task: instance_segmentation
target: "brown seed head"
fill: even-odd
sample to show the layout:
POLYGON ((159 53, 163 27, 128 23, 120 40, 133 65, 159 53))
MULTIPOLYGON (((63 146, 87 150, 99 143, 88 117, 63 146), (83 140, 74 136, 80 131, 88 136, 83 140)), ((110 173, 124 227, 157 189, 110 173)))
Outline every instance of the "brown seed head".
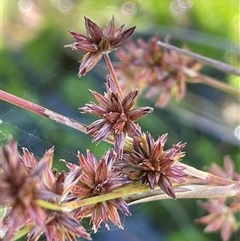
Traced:
MULTIPOLYGON (((28 236, 30 240, 37 240, 43 232, 48 240, 52 240, 52 237, 57 240, 77 240, 76 237, 79 237, 91 240, 91 238, 84 228, 74 216, 71 212, 61 211, 53 211, 47 210, 45 224, 43 227, 35 225, 31 231, 28 236)), ((42 193, 42 198, 50 202, 55 203, 67 202, 67 201, 76 199, 76 197, 71 194, 73 187, 78 181, 80 177, 81 171, 80 167, 76 167, 67 174, 63 173, 57 174, 57 175, 50 171, 46 173, 45 178, 46 185, 48 186, 48 190, 42 193)))
POLYGON ((16 231, 28 224, 33 223, 40 226, 44 226, 46 215, 45 211, 37 204, 37 200, 41 199, 41 193, 47 190, 47 188, 42 180, 48 167, 52 165, 53 148, 48 151, 40 161, 35 163, 36 159, 24 148, 24 153, 21 157, 17 149, 17 144, 15 141, 11 140, 7 145, 1 148, 0 153, 0 188, 1 192, 0 199, 0 206, 6 206, 9 208, 2 221, 8 231, 7 234, 7 239, 11 240, 16 231), (25 161, 27 158, 27 152, 32 160, 28 159, 27 161, 29 165, 25 165, 25 161))
POLYGON ((123 98, 119 97, 119 94, 112 79, 108 77, 106 85, 107 91, 104 96, 94 91, 91 91, 95 98, 100 104, 91 103, 84 106, 86 107, 78 108, 84 113, 91 113, 101 117, 102 119, 96 121, 91 124, 87 127, 87 133, 93 135, 94 137, 93 141, 99 141, 105 139, 110 135, 114 135, 115 145, 115 151, 121 156, 123 151, 123 147, 126 136, 126 134, 133 136, 140 136, 141 132, 140 127, 134 122, 152 111, 153 109, 149 107, 133 108, 137 98, 139 94, 139 90, 132 91, 123 98))
POLYGON ((65 240, 71 238, 70 240, 76 240, 75 236, 91 239, 89 235, 81 225, 70 213, 57 211, 53 212, 45 209, 37 203, 40 199, 50 202, 58 203, 69 200, 68 194, 73 186, 78 180, 80 173, 80 167, 66 174, 62 173, 57 177, 52 170, 53 154, 54 148, 49 149, 42 158, 38 161, 34 155, 25 148, 23 148, 23 155, 18 154, 17 143, 12 140, 0 150, 0 188, 1 192, 0 199, 0 206, 8 208, 7 212, 1 221, 1 229, 7 231, 6 236, 6 240, 11 240, 19 229, 31 224, 33 227, 28 236, 28 241, 34 241, 38 240, 43 232, 48 240, 53 240, 53 237, 59 240, 65 240))
POLYGON ((150 133, 145 133, 147 134, 140 137, 133 137, 133 150, 123 154, 123 158, 118 165, 118 169, 122 164, 123 171, 130 179, 134 180, 138 180, 140 179, 142 183, 148 183, 153 190, 157 185, 168 195, 175 198, 174 188, 173 190, 172 182, 181 183, 185 181, 183 167, 176 164, 185 153, 181 152, 186 143, 179 143, 175 145, 166 151, 162 150, 167 139, 167 133, 159 137, 155 142, 150 133))
MULTIPOLYGON (((80 198, 84 198, 101 195, 101 194, 108 193, 117 188, 132 182, 128 179, 122 178, 118 172, 114 172, 112 167, 115 161, 116 161, 117 155, 114 151, 109 151, 99 162, 96 158, 90 151, 87 151, 87 155, 86 157, 82 154, 78 152, 79 164, 82 171, 80 176, 79 181, 74 187, 73 192, 76 196, 80 198)), ((121 211, 127 215, 131 215, 130 214, 127 203, 121 198, 117 198, 117 199, 101 202, 81 208, 75 216, 81 219, 91 214, 91 220, 93 227, 94 232, 96 232, 100 226, 103 221, 108 229, 107 221, 110 220, 117 226, 122 227, 119 215, 117 209, 121 210, 121 211)))
POLYGON ((97 63, 101 58, 103 54, 106 54, 114 50, 123 45, 126 40, 134 33, 135 27, 129 28, 123 31, 124 24, 118 28, 115 28, 114 23, 114 16, 111 20, 107 26, 103 28, 101 28, 95 23, 89 19, 85 17, 85 24, 87 35, 84 35, 73 31, 69 31, 71 35, 75 38, 76 42, 72 44, 66 45, 63 47, 69 47, 76 50, 81 51, 86 53, 81 62, 78 75, 80 77, 84 75, 92 69, 97 63))

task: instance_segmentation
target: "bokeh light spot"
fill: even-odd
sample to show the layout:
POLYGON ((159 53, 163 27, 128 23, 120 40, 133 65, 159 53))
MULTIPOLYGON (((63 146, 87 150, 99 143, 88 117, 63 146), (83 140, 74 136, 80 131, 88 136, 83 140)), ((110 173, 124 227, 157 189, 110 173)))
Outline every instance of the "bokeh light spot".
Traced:
POLYGON ((58 2, 57 7, 59 11, 64 13, 70 11, 73 5, 73 4, 71 0, 61 0, 59 1, 58 2))
POLYGON ((229 102, 231 103, 227 103, 227 105, 223 110, 222 115, 225 120, 225 121, 231 125, 235 125, 239 123, 239 120, 240 108, 239 104, 234 102, 229 102))
POLYGON ((225 52, 224 57, 224 58, 226 61, 227 62, 233 65, 238 65, 238 64, 240 61, 240 53, 236 52, 238 51, 229 50, 225 52))
POLYGON ((183 9, 179 4, 178 1, 174 0, 176 1, 172 1, 170 4, 170 11, 176 14, 176 13, 180 13, 184 10, 183 9))
POLYGON ((239 141, 240 139, 240 125, 238 126, 234 129, 234 135, 239 141))
POLYGON ((136 13, 137 9, 137 7, 135 3, 131 2, 126 2, 122 5, 121 10, 122 14, 127 15, 132 15, 136 13))
POLYGON ((192 0, 178 0, 178 4, 179 4, 181 8, 187 9, 192 7, 193 3, 192 0))
POLYGON ((32 9, 34 4, 32 0, 20 0, 18 3, 18 7, 20 11, 26 13, 26 12, 30 12, 32 9))

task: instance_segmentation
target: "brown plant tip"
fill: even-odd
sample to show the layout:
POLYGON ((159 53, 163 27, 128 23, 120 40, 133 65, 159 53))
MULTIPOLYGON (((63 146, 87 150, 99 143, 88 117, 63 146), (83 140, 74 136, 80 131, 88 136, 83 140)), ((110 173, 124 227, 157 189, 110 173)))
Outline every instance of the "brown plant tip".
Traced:
POLYGON ((117 55, 121 60, 121 64, 117 66, 116 71, 119 78, 122 83, 123 91, 133 87, 143 89, 147 89, 146 97, 151 98, 157 95, 159 96, 156 105, 163 107, 168 103, 172 94, 173 94, 179 99, 184 97, 186 90, 186 82, 191 78, 184 73, 184 69, 188 68, 198 70, 202 67, 202 64, 188 57, 178 54, 172 50, 170 51, 158 45, 158 38, 153 36, 148 43, 141 39, 138 40, 137 44, 130 42, 125 50, 121 49, 117 50, 117 55))
POLYGON ((168 195, 175 199, 175 194, 172 183, 183 183, 185 180, 184 168, 176 163, 185 155, 181 150, 185 147, 185 143, 179 143, 173 146, 169 149, 164 151, 163 149, 167 138, 167 134, 162 135, 155 141, 150 134, 151 133, 147 133, 140 137, 133 137, 133 150, 124 153, 122 160, 118 161, 117 167, 122 169, 125 174, 132 180, 139 180, 143 183, 148 183, 153 190, 157 185, 168 195))
POLYGON ((108 136, 113 135, 115 141, 114 148, 121 158, 123 150, 124 142, 127 134, 134 136, 140 136, 141 132, 140 127, 134 122, 149 113, 152 112, 153 108, 147 107, 133 108, 140 91, 136 90, 132 91, 126 95, 123 99, 120 97, 116 87, 112 79, 108 77, 106 85, 107 92, 103 95, 102 95, 95 91, 91 91, 94 97, 98 102, 99 104, 92 103, 84 105, 86 106, 79 109, 84 113, 90 113, 98 116, 103 118, 94 122, 87 127, 87 133, 94 136, 93 141, 99 141, 107 138, 108 136))
POLYGON ((2 207, 6 206, 8 209, 6 214, 3 218, 2 223, 5 227, 7 231, 7 239, 11 240, 19 229, 32 222, 40 226, 44 226, 44 223, 46 215, 44 210, 37 204, 37 200, 41 198, 41 194, 43 190, 46 190, 44 185, 41 180, 49 165, 51 165, 53 152, 53 148, 49 150, 41 160, 33 167, 31 164, 35 163, 36 159, 30 155, 29 164, 28 166, 24 164, 24 160, 27 159, 26 149, 22 157, 17 150, 17 144, 15 141, 11 140, 7 145, 1 148, 0 153, 0 188, 1 192, 0 199, 0 206, 2 207))
POLYGON ((50 148, 38 162, 38 159, 24 147, 22 156, 18 151, 16 142, 12 140, 6 145, 0 149, 0 188, 1 192, 0 199, 0 207, 7 207, 7 211, 0 223, 1 229, 6 231, 5 238, 10 241, 20 229, 28 225, 34 225, 28 236, 28 241, 37 241, 44 232, 47 240, 53 240, 54 235, 57 240, 65 240, 71 238, 70 240, 76 240, 75 236, 91 239, 89 235, 77 220, 67 212, 49 211, 38 204, 38 200, 44 200, 49 202, 58 203, 68 200, 68 194, 77 181, 80 173, 80 168, 66 174, 62 173, 56 177, 55 173, 51 170, 52 167, 54 148, 50 148))
POLYGON ((92 240, 90 236, 79 222, 71 213, 67 212, 63 212, 57 211, 59 212, 51 212, 49 213, 45 222, 45 226, 43 230, 40 226, 34 226, 30 233, 28 235, 28 241, 34 241, 39 239, 44 231, 45 237, 46 235, 47 240, 51 241, 54 240, 59 240, 63 241, 68 240, 77 241, 77 237, 83 238, 88 240, 92 240))
POLYGON ((129 28, 123 31, 124 25, 120 26, 119 28, 115 28, 114 23, 114 16, 111 20, 107 26, 103 28, 101 28, 95 23, 89 19, 85 17, 85 24, 87 35, 84 35, 73 31, 69 31, 76 41, 72 44, 66 45, 63 47, 69 47, 75 50, 81 51, 86 53, 81 62, 78 75, 80 77, 84 75, 92 69, 97 63, 101 58, 103 54, 109 53, 124 44, 127 39, 134 33, 135 27, 129 28))
MULTIPOLYGON (((78 155, 79 161, 79 165, 82 171, 78 182, 73 189, 73 194, 82 199, 86 198, 100 195, 105 193, 109 193, 115 189, 131 182, 130 180, 122 177, 120 177, 120 173, 113 170, 113 165, 116 160, 117 154, 113 151, 109 151, 99 162, 96 158, 93 153, 87 150, 87 156, 85 156, 79 152, 78 155)), ((91 222, 93 225, 92 229, 96 232, 100 226, 101 223, 103 222, 108 229, 108 220, 110 220, 116 225, 121 228, 122 227, 119 215, 117 210, 121 211, 127 215, 131 215, 127 204, 122 198, 117 198, 115 199, 90 205, 80 208, 78 212, 74 215, 77 219, 81 219, 91 214, 91 222)), ((76 168, 76 166, 70 166, 70 170, 76 168)))

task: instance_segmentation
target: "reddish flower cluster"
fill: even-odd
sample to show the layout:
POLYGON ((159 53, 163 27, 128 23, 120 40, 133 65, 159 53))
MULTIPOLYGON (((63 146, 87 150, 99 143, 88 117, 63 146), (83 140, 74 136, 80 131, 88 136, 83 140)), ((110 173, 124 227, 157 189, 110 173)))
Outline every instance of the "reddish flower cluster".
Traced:
MULTIPOLYGON (((109 150, 99 161, 89 149, 86 156, 78 152, 79 165, 66 162, 69 173, 59 173, 52 168, 54 148, 49 149, 39 161, 25 147, 21 155, 17 149, 17 143, 13 140, 0 149, 0 209, 1 213, 0 226, 0 240, 14 240, 28 229, 27 241, 37 241, 44 234, 47 241, 76 241, 78 237, 92 240, 80 222, 83 218, 90 217, 93 232, 97 232, 103 222, 107 229, 109 221, 121 228, 122 226, 118 211, 130 216, 126 196, 118 197, 125 192, 130 197, 129 190, 136 184, 130 185, 133 181, 149 185, 151 189, 159 188, 170 197, 177 198, 173 187, 185 183, 188 167, 178 163, 185 154, 182 150, 186 144, 179 142, 168 149, 164 150, 167 134, 162 135, 155 141, 149 132, 143 134, 139 125, 134 122, 151 112, 154 108, 148 107, 134 108, 139 93, 138 89, 148 88, 147 96, 151 97, 162 92, 157 102, 161 107, 167 104, 173 91, 179 99, 185 95, 186 81, 194 81, 192 69, 199 70, 203 65, 185 56, 179 55, 174 51, 169 51, 159 45, 156 36, 147 43, 142 40, 138 40, 138 44, 130 43, 126 51, 122 50, 118 51, 118 55, 123 63, 117 69, 119 77, 124 81, 124 88, 128 90, 129 84, 135 88, 124 95, 121 88, 114 69, 108 54, 122 45, 132 34, 135 26, 123 31, 124 24, 116 29, 114 25, 114 16, 105 28, 98 27, 96 23, 85 17, 86 36, 76 32, 70 31, 76 42, 65 46, 85 53, 80 65, 78 76, 81 77, 91 70, 103 56, 106 62, 111 77, 107 76, 106 91, 103 95, 95 91, 91 91, 98 104, 90 103, 79 109, 84 113, 91 113, 101 118, 86 127, 87 133, 93 136, 93 141, 100 141, 108 138, 114 145, 114 150, 109 150), (130 184, 127 189, 123 186, 130 184)), ((231 199, 225 197, 217 198, 201 204, 210 214, 196 220, 206 225, 205 232, 211 232, 221 230, 222 241, 228 241, 232 233, 238 229, 238 222, 234 214, 240 211, 240 195, 231 199)), ((217 176, 227 184, 230 178, 238 182, 231 182, 239 188, 240 174, 235 172, 233 162, 227 156, 224 161, 225 170, 214 164, 210 170, 212 183, 217 176)), ((189 177, 187 181, 191 182, 192 172, 188 172, 189 177)), ((201 176, 203 171, 194 170, 201 176)), ((132 189, 134 194, 143 187, 139 189, 132 189)))
POLYGON ((185 95, 186 87, 186 81, 189 77, 182 71, 187 68, 198 70, 203 66, 197 62, 183 55, 179 55, 174 51, 169 51, 158 45, 158 39, 154 36, 148 43, 140 39, 138 41, 138 45, 132 42, 128 44, 126 51, 122 49, 118 50, 117 54, 121 61, 120 65, 117 66, 117 73, 122 83, 123 89, 129 89, 129 86, 135 88, 137 87, 141 89, 148 88, 146 96, 151 98, 157 94, 161 93, 159 98, 156 104, 160 106, 165 106, 168 102, 172 93, 175 93, 177 98, 181 98, 185 95))
POLYGON ((79 109, 84 113, 91 113, 102 117, 102 119, 96 121, 91 124, 87 127, 87 133, 93 135, 94 137, 93 141, 99 141, 105 139, 110 135, 114 135, 114 142, 115 150, 119 155, 121 157, 123 151, 123 147, 126 136, 126 134, 133 136, 140 136, 141 134, 140 127, 133 122, 152 112, 153 109, 149 107, 133 108, 134 105, 139 94, 139 90, 132 91, 128 94, 122 99, 118 92, 116 87, 114 83, 110 77, 108 77, 106 85, 107 91, 104 96, 94 91, 92 93, 99 104, 92 103, 90 104, 86 104, 85 107, 79 109))
POLYGON ((184 168, 176 163, 185 155, 181 151, 184 147, 186 143, 179 143, 175 145, 169 149, 165 151, 163 150, 165 143, 167 139, 167 134, 165 134, 160 137, 155 142, 150 133, 145 133, 147 134, 140 137, 134 137, 133 144, 133 150, 123 154, 123 159, 119 161, 117 166, 132 180, 139 180, 143 183, 148 183, 153 190, 157 185, 168 195, 175 198, 175 193, 171 182, 179 183, 183 183, 185 181, 184 168))
POLYGON ((233 232, 237 230, 238 226, 236 217, 234 216, 234 212, 240 211, 240 198, 236 199, 230 206, 226 204, 227 202, 227 198, 220 198, 216 199, 212 199, 207 202, 200 202, 200 204, 209 214, 203 217, 197 219, 196 221, 205 225, 206 225, 205 232, 209 232, 209 233, 218 231, 219 229, 221 232, 221 237, 223 241, 228 241, 230 238, 233 232))
MULTIPOLYGON (((115 189, 131 182, 130 180, 122 177, 120 177, 120 172, 114 172, 113 166, 116 160, 117 154, 113 151, 109 151, 99 162, 96 158, 89 150, 86 157, 80 153, 78 153, 79 163, 80 168, 81 166, 81 174, 78 182, 73 189, 73 193, 78 197, 82 199, 94 196, 97 196, 105 193, 109 193, 115 189)), ((95 233, 100 226, 103 221, 108 229, 108 220, 110 220, 116 225, 121 228, 122 227, 119 215, 117 209, 121 210, 121 211, 127 215, 131 215, 127 204, 122 198, 115 199, 86 206, 80 209, 74 216, 81 219, 91 214, 91 221, 93 225, 93 229, 95 233)), ((73 170, 79 167, 76 165, 67 164, 70 170, 73 170)))
MULTIPOLYGON (((240 197, 232 198, 228 198, 222 197, 224 198, 212 199, 207 202, 200 202, 200 204, 209 214, 203 217, 197 219, 196 221, 207 226, 204 231, 209 233, 214 232, 220 230, 221 232, 221 237, 223 241, 228 241, 233 233, 238 229, 238 223, 235 213, 240 212, 240 197)), ((211 173, 217 176, 230 179, 235 180, 240 182, 240 174, 235 172, 234 163, 227 155, 224 159, 224 170, 216 164, 213 164, 209 171, 211 173)))
POLYGON ((135 27, 132 27, 128 29, 123 31, 124 24, 118 28, 115 28, 114 23, 114 16, 111 20, 107 26, 103 28, 101 28, 95 23, 89 19, 85 17, 85 25, 87 33, 87 36, 76 32, 70 31, 70 34, 77 40, 73 44, 65 45, 65 47, 69 47, 73 49, 78 51, 87 52, 83 58, 80 66, 78 76, 80 77, 84 75, 92 69, 97 63, 101 59, 102 55, 110 52, 117 49, 119 47, 134 33, 135 27))

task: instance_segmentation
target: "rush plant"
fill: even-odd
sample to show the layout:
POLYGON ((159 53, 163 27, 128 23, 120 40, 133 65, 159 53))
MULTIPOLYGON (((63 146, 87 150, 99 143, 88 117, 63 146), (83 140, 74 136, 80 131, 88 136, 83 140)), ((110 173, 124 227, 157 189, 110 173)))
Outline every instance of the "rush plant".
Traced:
POLYGON ((144 89, 148 88, 147 97, 159 96, 156 105, 163 107, 167 104, 173 94, 179 99, 183 98, 187 90, 187 83, 203 83, 219 89, 239 98, 240 92, 228 85, 198 72, 204 64, 209 64, 240 76, 240 71, 228 65, 195 54, 186 49, 179 49, 169 44, 160 42, 156 36, 147 41, 140 40, 136 43, 130 42, 125 49, 121 48, 133 33, 136 27, 124 29, 124 24, 116 29, 113 16, 111 20, 103 29, 89 19, 85 17, 86 35, 72 31, 70 33, 76 42, 64 46, 85 53, 80 65, 78 75, 80 77, 90 72, 101 58, 105 60, 109 73, 106 77, 106 92, 100 93, 94 90, 90 91, 96 101, 79 108, 81 113, 95 115, 98 119, 89 125, 81 123, 4 91, 0 89, 0 99, 73 128, 92 136, 94 142, 106 141, 112 144, 113 148, 109 150, 98 160, 92 150, 87 150, 86 154, 78 152, 79 164, 74 164, 64 161, 69 172, 62 172, 52 167, 54 155, 54 147, 50 148, 42 158, 38 159, 24 147, 19 153, 16 140, 10 139, 6 145, 1 147, 0 156, 0 206, 2 215, 0 225, 1 240, 15 240, 27 234, 27 241, 36 241, 44 234, 47 241, 62 240, 77 240, 77 236, 91 241, 91 236, 81 224, 82 220, 90 217, 93 232, 97 232, 102 223, 109 229, 109 221, 122 228, 119 212, 130 215, 129 205, 163 199, 200 198, 208 199, 200 204, 209 214, 203 217, 198 218, 197 222, 206 225, 205 232, 220 231, 222 240, 227 241, 240 225, 236 217, 240 210, 240 174, 236 173, 233 162, 229 157, 224 157, 224 169, 213 163, 209 172, 199 170, 184 163, 184 148, 186 144, 180 140, 169 149, 164 148, 169 134, 164 133, 159 137, 154 139, 150 132, 143 132, 137 121, 153 111, 153 107, 136 107, 137 99, 144 89), (121 63, 113 65, 108 54, 116 50, 121 63))

